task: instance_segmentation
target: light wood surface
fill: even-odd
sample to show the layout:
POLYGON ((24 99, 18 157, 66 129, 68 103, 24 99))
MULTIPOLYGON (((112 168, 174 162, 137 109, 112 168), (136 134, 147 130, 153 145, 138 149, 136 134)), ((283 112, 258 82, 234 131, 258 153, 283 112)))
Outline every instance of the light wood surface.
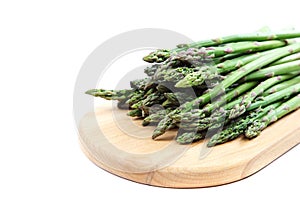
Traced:
POLYGON ((141 120, 131 118, 126 115, 126 111, 115 108, 110 104, 103 104, 92 113, 88 113, 81 121, 79 129, 79 139, 82 149, 89 159, 97 165, 111 173, 130 180, 146 184, 165 187, 184 188, 204 187, 220 185, 236 181, 244 178, 258 171, 270 163, 296 145, 300 142, 300 110, 294 112, 275 123, 262 132, 260 136, 252 140, 248 140, 241 137, 228 143, 211 148, 206 148, 206 144, 207 140, 201 141, 191 145, 180 145, 173 141, 177 130, 170 131, 158 140, 154 141, 150 138, 152 133, 153 127, 141 127, 141 120))

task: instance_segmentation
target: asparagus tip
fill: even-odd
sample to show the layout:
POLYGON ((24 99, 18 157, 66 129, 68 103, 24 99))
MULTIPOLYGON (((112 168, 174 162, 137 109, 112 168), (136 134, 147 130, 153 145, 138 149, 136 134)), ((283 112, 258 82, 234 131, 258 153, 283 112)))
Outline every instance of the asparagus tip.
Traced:
POLYGON ((92 89, 88 90, 84 93, 90 95, 95 96, 98 90, 96 89, 92 89))
POLYGON ((168 58, 170 57, 170 51, 165 49, 158 49, 157 51, 153 52, 152 52, 148 55, 144 57, 143 58, 144 61, 151 63, 158 62, 156 63, 162 62, 168 58))
POLYGON ((176 89, 177 88, 182 88, 191 87, 190 83, 188 83, 190 82, 185 79, 183 79, 179 81, 175 84, 176 89))

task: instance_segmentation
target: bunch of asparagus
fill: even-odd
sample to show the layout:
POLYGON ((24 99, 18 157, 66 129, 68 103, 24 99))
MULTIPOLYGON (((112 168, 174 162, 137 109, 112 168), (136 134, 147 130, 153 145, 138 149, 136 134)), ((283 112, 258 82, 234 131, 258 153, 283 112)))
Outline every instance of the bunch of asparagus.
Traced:
POLYGON ((243 135, 247 138, 251 139, 257 136, 270 124, 300 107, 300 43, 291 39, 300 37, 300 32, 286 32, 282 33, 267 34, 259 33, 229 36, 187 44, 182 44, 171 50, 160 49, 144 57, 143 60, 152 64, 144 70, 148 77, 140 80, 131 81, 131 89, 117 90, 91 89, 85 93, 109 100, 117 100, 119 108, 129 108, 128 116, 137 117, 143 119, 142 126, 156 125, 152 138, 156 139, 170 129, 178 127, 178 133, 175 140, 181 144, 188 144, 209 137, 208 147, 229 141, 243 135))

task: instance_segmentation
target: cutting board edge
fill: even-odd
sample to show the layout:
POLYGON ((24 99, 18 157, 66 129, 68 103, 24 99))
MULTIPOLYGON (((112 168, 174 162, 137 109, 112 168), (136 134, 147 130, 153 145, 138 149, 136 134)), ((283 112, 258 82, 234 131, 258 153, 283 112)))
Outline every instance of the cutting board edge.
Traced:
MULTIPOLYGON (((197 166, 194 168, 192 167, 187 170, 182 170, 178 168, 170 166, 159 170, 146 173, 131 173, 120 171, 113 169, 101 162, 93 152, 93 146, 88 147, 89 143, 85 143, 83 138, 80 135, 84 136, 84 132, 79 134, 79 140, 81 148, 85 154, 95 165, 115 175, 135 182, 155 186, 173 188, 194 188, 207 187, 221 185, 237 181, 245 178, 255 173, 265 167, 292 148, 300 142, 300 127, 299 127, 285 133, 289 135, 289 137, 284 137, 283 139, 276 142, 263 149, 254 156, 250 158, 240 160, 232 165, 226 165, 220 172, 220 166, 204 173, 199 172, 197 166), (190 180, 189 177, 197 175, 190 180), (225 179, 223 174, 227 174, 225 179), (226 171, 226 173, 222 173, 222 171, 226 171), (266 156, 269 159, 265 159, 266 156)), ((296 112, 300 113, 300 110, 296 112)))

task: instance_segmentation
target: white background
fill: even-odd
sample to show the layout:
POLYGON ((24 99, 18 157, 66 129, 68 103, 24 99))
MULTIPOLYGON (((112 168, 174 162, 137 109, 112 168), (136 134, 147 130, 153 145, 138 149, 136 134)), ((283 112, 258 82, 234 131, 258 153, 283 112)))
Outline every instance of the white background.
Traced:
POLYGON ((185 199, 189 198, 200 199, 208 198, 217 199, 251 199, 264 198, 272 199, 297 197, 299 193, 299 156, 300 150, 299 145, 258 173, 244 180, 223 186, 200 189, 167 189, 147 186, 121 179, 98 168, 85 157, 79 148, 77 137, 77 130, 73 119, 72 106, 73 91, 76 77, 84 60, 96 47, 109 38, 123 32, 139 28, 161 28, 173 30, 186 35, 195 40, 236 33, 250 32, 267 25, 276 30, 292 26, 299 28, 299 8, 296 2, 286 0, 278 3, 270 1, 188 1, 164 1, 160 0, 140 1, 87 1, 31 1, 0 1, 0 61, 1 71, 0 76, 1 98, 0 109, 1 119, 0 158, 0 199, 102 199, 106 198, 139 199, 185 199))

